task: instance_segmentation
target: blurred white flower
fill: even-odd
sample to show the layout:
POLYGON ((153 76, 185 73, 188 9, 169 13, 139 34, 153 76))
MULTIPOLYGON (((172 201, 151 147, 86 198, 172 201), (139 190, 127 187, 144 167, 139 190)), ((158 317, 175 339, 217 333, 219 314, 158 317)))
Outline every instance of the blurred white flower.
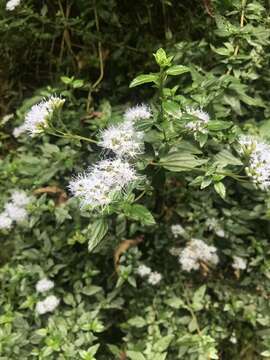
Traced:
POLYGON ((143 152, 143 141, 142 143, 143 134, 142 132, 136 131, 132 124, 124 122, 124 123, 115 126, 111 126, 103 131, 99 145, 104 148, 112 150, 115 154, 121 157, 134 157, 139 154, 143 152))
POLYGON ((143 264, 139 266, 137 270, 138 274, 142 277, 146 277, 146 276, 150 275, 151 271, 151 268, 143 264))
POLYGON ((169 253, 173 256, 180 256, 180 255, 182 251, 182 250, 181 248, 173 247, 169 249, 169 253))
POLYGON ((27 211, 23 208, 16 205, 12 202, 11 203, 7 203, 5 206, 5 210, 12 221, 21 222, 25 220, 27 217, 27 211))
POLYGON ((12 225, 12 221, 6 212, 2 212, 0 215, 0 229, 10 229, 12 225))
POLYGON ((21 0, 9 0, 6 4, 6 10, 11 11, 12 11, 19 5, 20 5, 21 0))
POLYGON ((152 285, 156 285, 161 281, 162 277, 163 276, 159 273, 155 271, 156 272, 151 272, 148 278, 148 283, 152 285))
POLYGON ((13 135, 16 139, 17 138, 22 134, 25 132, 26 132, 25 124, 23 124, 13 129, 13 135))
POLYGON ((195 133, 195 134, 200 133, 206 133, 207 131, 206 127, 210 119, 209 114, 205 112, 201 109, 197 109, 192 107, 187 107, 186 109, 186 113, 195 117, 197 118, 193 120, 192 120, 185 125, 186 129, 187 129, 195 133))
POLYGON ((36 306, 36 312, 41 315, 46 313, 48 312, 52 312, 56 309, 60 302, 60 301, 56 296, 52 295, 51 295, 47 297, 42 301, 39 301, 36 306))
POLYGON ((18 206, 23 207, 29 204, 31 200, 31 198, 23 191, 19 190, 15 190, 11 195, 11 200, 14 204, 14 205, 18 206))
POLYGON ((200 261, 216 265, 218 263, 219 259, 216 253, 217 251, 216 247, 207 245, 206 243, 199 239, 192 239, 189 244, 185 247, 179 257, 179 261, 184 271, 198 270, 200 266, 200 261))
POLYGON ((39 103, 33 106, 30 110, 26 115, 24 126, 26 130, 30 133, 31 136, 34 136, 43 132, 48 126, 48 122, 54 110, 60 108, 63 104, 65 100, 55 96, 51 96, 47 101, 43 100, 39 103))
POLYGON ((149 119, 152 115, 151 111, 149 107, 143 104, 142 105, 138 105, 130 108, 126 110, 126 111, 124 114, 124 119, 132 123, 138 121, 136 120, 145 119, 149 119))
POLYGON ((186 233, 184 228, 179 224, 176 224, 171 226, 171 231, 174 237, 177 238, 177 237, 185 234, 186 233))
POLYGON ((54 287, 54 282, 48 279, 44 278, 44 279, 39 280, 36 285, 36 291, 42 293, 48 291, 54 287))
POLYGON ((238 256, 233 256, 233 262, 232 267, 236 270, 245 270, 247 266, 247 260, 238 256))

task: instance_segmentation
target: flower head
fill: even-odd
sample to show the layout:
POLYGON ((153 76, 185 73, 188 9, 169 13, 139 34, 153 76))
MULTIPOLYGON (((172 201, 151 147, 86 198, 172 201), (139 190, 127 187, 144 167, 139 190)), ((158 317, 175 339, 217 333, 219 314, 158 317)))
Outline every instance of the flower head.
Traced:
POLYGON ((28 205, 31 200, 24 191, 19 190, 15 190, 12 194, 11 196, 11 200, 14 204, 15 205, 20 207, 24 207, 24 206, 28 205))
POLYGON ((5 210, 11 220, 18 222, 20 222, 24 221, 27 217, 27 211, 23 208, 16 205, 12 202, 5 204, 5 210))
POLYGON ((234 256, 233 258, 233 262, 232 267, 237 270, 245 270, 247 266, 247 260, 238 256, 234 256))
POLYGON ((239 153, 247 157, 248 164, 245 170, 247 174, 258 187, 263 190, 267 190, 270 186, 270 145, 267 144, 251 136, 241 136, 239 139, 240 148, 239 153))
POLYGON ((36 306, 36 312, 41 315, 46 313, 48 312, 52 312, 56 309, 60 302, 60 301, 56 296, 52 295, 51 295, 47 297, 42 301, 39 301, 36 306))
POLYGON ((25 120, 24 126, 25 130, 29 132, 32 137, 38 134, 43 132, 45 128, 49 127, 49 120, 54 110, 60 108, 63 104, 65 100, 55 96, 51 96, 47 101, 43 100, 39 103, 33 106, 27 114, 25 120))
POLYGON ((44 278, 44 279, 39 280, 36 285, 36 291, 42 293, 48 291, 54 287, 54 282, 48 279, 44 278))
POLYGON ((6 10, 11 11, 12 11, 19 5, 20 5, 21 0, 9 0, 6 4, 6 10))
POLYGON ((191 107, 187 107, 186 109, 186 113, 196 118, 197 119, 192 120, 186 124, 185 128, 191 131, 196 134, 199 133, 205 133, 207 132, 206 128, 208 123, 210 119, 209 114, 202 110, 191 107))
POLYGON ((7 213, 8 212, 2 212, 0 215, 0 229, 10 229, 12 225, 12 220, 7 213))
POLYGON ((142 277, 144 277, 149 276, 151 272, 151 268, 143 264, 139 266, 137 270, 138 274, 142 277))
POLYGON ((17 138, 26 131, 25 124, 23 124, 19 126, 14 128, 13 131, 13 133, 12 133, 15 138, 17 138))
POLYGON ((200 266, 200 261, 201 261, 215 265, 218 263, 219 259, 216 253, 217 251, 216 247, 207 245, 206 243, 199 239, 192 239, 188 245, 183 250, 179 257, 179 261, 184 271, 198 270, 200 266))
POLYGON ((151 111, 149 107, 143 104, 142 105, 138 105, 130 108, 126 110, 126 111, 124 114, 124 119, 127 121, 132 123, 138 121, 136 120, 145 119, 149 119, 152 115, 151 111))
POLYGON ((115 154, 121 157, 134 157, 142 152, 143 148, 142 137, 143 139, 143 133, 135 130, 135 128, 129 123, 125 122, 116 126, 112 126, 108 128, 103 131, 99 145, 104 148, 112 150, 115 154))
POLYGON ((148 278, 148 283, 152 285, 156 285, 161 281, 162 277, 162 275, 158 272, 154 271, 156 272, 151 272, 148 278))
POLYGON ((107 205, 113 201, 115 195, 125 189, 128 184, 135 181, 138 178, 133 167, 128 163, 119 158, 112 160, 103 160, 93 166, 84 174, 80 175, 69 183, 69 188, 75 197, 80 198, 82 206, 101 207, 107 205))

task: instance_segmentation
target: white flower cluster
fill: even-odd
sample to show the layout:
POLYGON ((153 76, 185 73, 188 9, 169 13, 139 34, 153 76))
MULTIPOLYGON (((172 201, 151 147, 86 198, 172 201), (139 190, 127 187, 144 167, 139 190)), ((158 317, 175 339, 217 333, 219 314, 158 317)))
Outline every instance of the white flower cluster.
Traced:
POLYGON ((20 5, 21 0, 9 0, 6 4, 6 10, 11 11, 13 11, 16 7, 20 5))
POLYGON ((142 134, 136 131, 134 125, 135 121, 142 119, 146 119, 151 116, 151 112, 145 105, 141 105, 134 108, 130 108, 124 115, 125 121, 117 126, 113 126, 103 131, 99 145, 105 148, 113 151, 116 155, 116 159, 106 159, 99 162, 93 166, 86 172, 78 176, 69 183, 69 188, 73 195, 81 200, 82 207, 89 206, 93 208, 106 206, 116 199, 117 195, 124 191, 128 185, 139 179, 134 168, 125 158, 133 157, 142 151, 142 134))
POLYGON ((155 285, 159 284, 162 278, 162 276, 159 272, 153 271, 152 272, 151 268, 143 264, 142 264, 138 267, 137 272, 141 277, 145 277, 150 285, 155 285))
POLYGON ((150 118, 152 115, 152 114, 148 106, 147 106, 143 104, 142 105, 138 105, 134 107, 129 108, 124 114, 124 118, 126 121, 134 123, 135 122, 142 119, 146 120, 150 118))
POLYGON ((13 129, 13 135, 16 139, 17 138, 25 132, 26 132, 26 128, 24 122, 23 124, 13 129))
POLYGON ((115 126, 111 126, 103 131, 99 145, 104 148, 112 150, 117 156, 122 157, 134 157, 143 152, 143 144, 142 140, 143 136, 143 132, 136 131, 132 123, 130 122, 124 122, 115 126))
MULTIPOLYGON (((56 308, 59 305, 60 301, 55 295, 48 295, 44 300, 40 301, 37 302, 36 307, 36 312, 40 315, 42 315, 48 312, 53 312, 56 308)), ((40 293, 44 293, 54 288, 54 282, 46 278, 42 278, 44 279, 39 280, 36 285, 36 291, 40 293)))
POLYGON ((192 270, 198 270, 200 267, 200 262, 209 263, 215 265, 218 263, 219 259, 216 253, 217 252, 217 248, 213 246, 209 246, 203 241, 199 239, 191 239, 190 243, 185 247, 179 257, 179 261, 183 269, 184 270, 189 272, 192 270))
POLYGON ((60 302, 60 300, 54 295, 48 295, 43 301, 39 301, 36 306, 36 312, 40 315, 42 315, 48 312, 52 312, 56 309, 60 302))
POLYGON ((201 133, 206 133, 207 131, 207 125, 210 119, 209 114, 201 109, 197 109, 193 107, 187 107, 186 109, 186 113, 193 116, 194 117, 196 117, 196 120, 193 120, 186 124, 185 128, 196 134, 201 133))
POLYGON ((260 189, 265 190, 269 189, 270 185, 270 145, 260 141, 255 138, 251 136, 241 136, 239 139, 240 148, 239 153, 247 157, 248 157, 248 165, 246 168, 246 173, 252 180, 260 189))
POLYGON ((234 256, 233 258, 233 262, 232 267, 236 270, 245 270, 247 266, 247 260, 243 258, 238 256, 234 256))
MULTIPOLYGON (((30 110, 26 115, 25 121, 23 125, 19 129, 19 133, 21 130, 29 132, 32 137, 43 132, 45 128, 47 128, 49 124, 49 120, 51 116, 55 110, 60 108, 64 104, 65 100, 59 97, 52 96, 47 100, 43 100, 39 103, 33 106, 30 110)), ((17 135, 18 129, 15 134, 17 135)))
POLYGON ((27 212, 25 208, 27 206, 31 199, 28 197, 24 191, 17 191, 17 190, 12 193, 11 197, 11 201, 9 202, 5 205, 5 209, 0 215, 0 229, 10 229, 12 226, 13 222, 15 222, 19 223, 23 221, 27 218, 27 212))
POLYGON ((119 158, 111 160, 103 160, 93 166, 84 174, 80 175, 69 183, 69 188, 74 196, 78 197, 81 201, 82 206, 101 207, 105 206, 112 202, 116 194, 124 190, 128 184, 138 179, 138 177, 133 167, 127 162, 119 158))
POLYGON ((111 126, 103 131, 101 135, 101 139, 99 143, 100 146, 106 149, 112 150, 117 156, 122 157, 134 157, 139 154, 143 152, 143 132, 136 131, 135 124, 138 120, 143 119, 147 119, 151 117, 151 113, 147 106, 141 105, 129 109, 125 112, 124 117, 125 121, 117 125, 111 126))
POLYGON ((184 228, 179 224, 176 224, 171 226, 171 231, 174 237, 177 238, 179 236, 181 236, 185 234, 186 233, 184 228))
POLYGON ((177 256, 176 257, 180 256, 180 255, 182 251, 182 249, 177 247, 173 247, 169 249, 169 253, 173 256, 177 256))
POLYGON ((51 290, 54 286, 54 282, 46 278, 42 278, 44 279, 39 280, 36 285, 36 291, 41 293, 51 290))

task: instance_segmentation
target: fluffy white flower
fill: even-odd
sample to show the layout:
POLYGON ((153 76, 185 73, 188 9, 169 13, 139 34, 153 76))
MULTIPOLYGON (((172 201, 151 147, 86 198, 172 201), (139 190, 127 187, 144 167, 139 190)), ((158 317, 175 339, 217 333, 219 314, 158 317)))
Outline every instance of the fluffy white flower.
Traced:
POLYGON ((54 287, 54 282, 48 279, 44 278, 44 279, 39 280, 36 285, 36 291, 42 293, 48 291, 54 287))
POLYGON ((135 130, 131 123, 124 122, 124 123, 115 126, 111 126, 103 131, 99 145, 104 148, 112 150, 115 154, 121 157, 125 156, 130 157, 134 157, 139 154, 143 152, 143 144, 142 140, 143 136, 143 133, 135 130))
POLYGON ((124 119, 127 121, 132 123, 138 121, 136 120, 145 119, 149 119, 152 115, 151 111, 149 107, 143 104, 142 105, 138 105, 130 108, 126 110, 126 111, 124 114, 124 119))
POLYGON ((13 129, 13 135, 16 139, 17 138, 22 134, 25 132, 26 132, 25 124, 23 124, 13 129))
POLYGON ((19 190, 15 190, 12 194, 11 196, 11 200, 14 204, 15 205, 20 207, 24 207, 24 206, 28 205, 31 200, 31 198, 27 196, 27 194, 23 191, 19 190))
POLYGON ((247 174, 257 186, 263 190, 269 189, 270 185, 270 145, 266 144, 251 136, 240 136, 239 141, 240 146, 239 153, 247 157, 248 159, 248 164, 245 170, 247 174))
POLYGON ((39 301, 36 305, 36 312, 41 315, 45 314, 47 311, 46 305, 45 305, 44 301, 39 301))
POLYGON ((144 277, 149 276, 151 272, 151 268, 143 264, 139 266, 137 270, 138 274, 142 277, 144 277))
POLYGON ((200 266, 200 261, 216 265, 218 263, 219 259, 216 253, 217 249, 213 246, 208 246, 206 243, 199 239, 192 239, 188 245, 183 250, 179 257, 179 261, 184 271, 198 270, 200 266))
POLYGON ((156 272, 151 272, 148 278, 148 283, 152 285, 156 285, 161 281, 162 277, 163 276, 159 273, 155 271, 156 272))
POLYGON ((247 260, 238 256, 234 256, 233 259, 234 260, 232 266, 234 269, 245 270, 247 266, 247 260))
POLYGON ((69 188, 73 195, 80 198, 82 206, 90 206, 95 207, 100 206, 102 207, 112 202, 116 193, 121 191, 130 183, 134 181, 138 178, 134 169, 129 163, 118 158, 113 160, 103 160, 93 166, 84 174, 80 175, 69 183, 69 188))
POLYGON ((47 297, 42 301, 39 301, 36 306, 36 312, 41 315, 46 313, 48 312, 52 312, 56 309, 60 302, 60 301, 56 296, 52 295, 51 295, 47 297))
POLYGON ((173 256, 178 256, 176 257, 180 256, 180 255, 182 251, 182 250, 181 248, 173 247, 169 249, 169 253, 173 256))
POLYGON ((20 5, 21 0, 9 0, 6 4, 6 10, 11 11, 12 11, 19 5, 20 5))
POLYGON ((25 209, 16 205, 12 202, 11 203, 7 203, 5 206, 5 210, 12 221, 21 222, 25 220, 27 217, 27 213, 25 209))
POLYGON ((0 229, 10 229, 12 225, 12 221, 11 219, 6 212, 2 212, 0 215, 0 229))
POLYGON ((47 101, 43 100, 39 103, 33 106, 27 114, 25 119, 24 128, 29 132, 32 137, 44 131, 44 129, 48 127, 48 121, 54 110, 60 108, 63 104, 65 100, 58 97, 51 96, 47 101))
POLYGON ((187 107, 186 109, 186 113, 195 117, 197 118, 194 120, 192 120, 188 123, 187 123, 185 127, 189 130, 195 133, 195 134, 200 133, 206 133, 207 131, 206 127, 210 119, 209 114, 200 109, 198 109, 191 107, 187 107))
POLYGON ((185 230, 180 224, 176 224, 171 226, 171 231, 174 237, 177 238, 177 237, 185 234, 185 230))

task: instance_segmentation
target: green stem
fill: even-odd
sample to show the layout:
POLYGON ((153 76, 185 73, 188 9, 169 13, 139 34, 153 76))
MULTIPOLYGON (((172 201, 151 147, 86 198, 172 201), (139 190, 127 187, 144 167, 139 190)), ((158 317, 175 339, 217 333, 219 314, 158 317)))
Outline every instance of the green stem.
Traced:
POLYGON ((68 133, 58 130, 54 128, 52 128, 53 132, 46 131, 48 133, 55 136, 60 137, 71 139, 74 139, 86 141, 88 142, 97 144, 99 142, 93 139, 81 136, 76 134, 68 133))

